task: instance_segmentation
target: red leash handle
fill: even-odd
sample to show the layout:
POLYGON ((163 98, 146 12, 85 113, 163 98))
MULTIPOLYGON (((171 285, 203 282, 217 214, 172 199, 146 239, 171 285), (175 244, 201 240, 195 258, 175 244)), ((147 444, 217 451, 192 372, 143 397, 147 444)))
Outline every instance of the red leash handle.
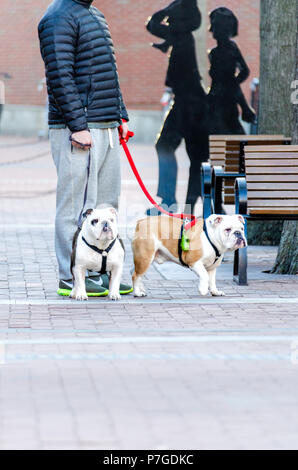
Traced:
POLYGON ((120 126, 119 129, 120 143, 122 146, 126 155, 132 170, 142 190, 147 198, 153 205, 157 209, 161 212, 168 216, 178 218, 182 220, 191 218, 191 222, 190 222, 185 226, 185 230, 191 229, 195 224, 197 220, 196 220, 195 216, 191 215, 187 215, 182 213, 180 214, 174 214, 167 211, 158 205, 152 197, 145 186, 139 173, 136 167, 131 154, 127 146, 127 141, 135 135, 132 131, 129 131, 125 140, 122 136, 122 126, 120 126))

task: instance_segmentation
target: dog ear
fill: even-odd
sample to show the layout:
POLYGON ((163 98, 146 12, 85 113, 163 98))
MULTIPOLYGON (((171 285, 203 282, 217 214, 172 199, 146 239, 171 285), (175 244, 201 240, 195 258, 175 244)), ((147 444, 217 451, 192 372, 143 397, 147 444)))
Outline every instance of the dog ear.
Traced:
POLYGON ((84 212, 83 217, 83 218, 87 218, 88 216, 92 214, 93 210, 94 209, 88 209, 88 210, 84 212))
POLYGON ((243 216, 239 214, 237 214, 237 216, 240 222, 244 225, 245 225, 245 221, 243 216))
POLYGON ((211 226, 215 227, 220 224, 223 220, 223 216, 218 215, 214 214, 209 217, 209 222, 211 226))
POLYGON ((110 210, 111 213, 117 217, 118 215, 117 210, 113 207, 111 207, 110 210))

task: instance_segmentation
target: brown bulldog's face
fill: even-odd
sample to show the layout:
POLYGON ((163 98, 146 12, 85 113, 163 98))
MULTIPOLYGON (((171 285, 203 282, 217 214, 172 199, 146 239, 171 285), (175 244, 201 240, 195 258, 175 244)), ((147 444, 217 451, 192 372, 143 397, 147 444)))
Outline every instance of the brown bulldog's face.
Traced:
POLYGON ((208 230, 211 230, 215 239, 225 248, 230 251, 234 251, 240 248, 243 248, 247 246, 247 242, 244 229, 245 223, 244 218, 240 215, 235 215, 231 216, 227 215, 211 215, 206 222, 208 225, 208 230))

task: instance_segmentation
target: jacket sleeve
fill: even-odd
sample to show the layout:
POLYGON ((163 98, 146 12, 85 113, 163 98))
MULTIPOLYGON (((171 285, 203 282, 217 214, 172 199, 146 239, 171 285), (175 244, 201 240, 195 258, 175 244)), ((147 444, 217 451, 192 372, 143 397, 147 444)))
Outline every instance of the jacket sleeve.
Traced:
POLYGON ((183 9, 178 1, 174 1, 167 7, 159 11, 152 15, 149 19, 146 26, 148 31, 155 36, 168 40, 171 33, 186 33, 191 32, 196 30, 200 27, 202 19, 201 14, 198 8, 191 9, 188 13, 188 15, 186 15, 183 9), (162 24, 162 21, 167 17, 172 17, 169 25, 162 24))
POLYGON ((129 117, 124 102, 122 95, 121 96, 121 118, 127 121, 127 122, 129 121, 129 117))
POLYGON ((86 115, 84 109, 77 87, 74 76, 75 53, 77 38, 77 25, 73 24, 71 20, 61 17, 53 17, 38 26, 41 54, 45 64, 48 88, 50 88, 58 108, 62 113, 66 124, 72 132, 75 132, 88 129, 86 115))
POLYGON ((162 24, 162 21, 168 16, 167 9, 164 9, 159 11, 152 15, 152 17, 148 19, 148 21, 146 25, 147 30, 153 35, 166 40, 169 38, 170 30, 168 25, 162 24))

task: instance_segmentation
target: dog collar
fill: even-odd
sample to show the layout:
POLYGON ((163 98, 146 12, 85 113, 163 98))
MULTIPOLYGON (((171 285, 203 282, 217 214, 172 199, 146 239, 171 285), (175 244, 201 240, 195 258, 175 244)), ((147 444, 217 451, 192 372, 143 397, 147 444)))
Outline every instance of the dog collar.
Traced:
POLYGON ((215 264, 222 255, 221 254, 217 248, 211 240, 208 233, 207 228, 206 222, 204 219, 204 224, 203 229, 206 236, 208 240, 215 252, 216 256, 215 260, 213 264, 215 264))
POLYGON ((102 255, 102 265, 101 269, 100 274, 106 274, 107 270, 107 256, 115 244, 118 238, 118 237, 114 239, 112 243, 105 249, 100 249, 97 247, 88 243, 84 237, 82 235, 82 239, 87 246, 94 251, 101 255, 102 255))

